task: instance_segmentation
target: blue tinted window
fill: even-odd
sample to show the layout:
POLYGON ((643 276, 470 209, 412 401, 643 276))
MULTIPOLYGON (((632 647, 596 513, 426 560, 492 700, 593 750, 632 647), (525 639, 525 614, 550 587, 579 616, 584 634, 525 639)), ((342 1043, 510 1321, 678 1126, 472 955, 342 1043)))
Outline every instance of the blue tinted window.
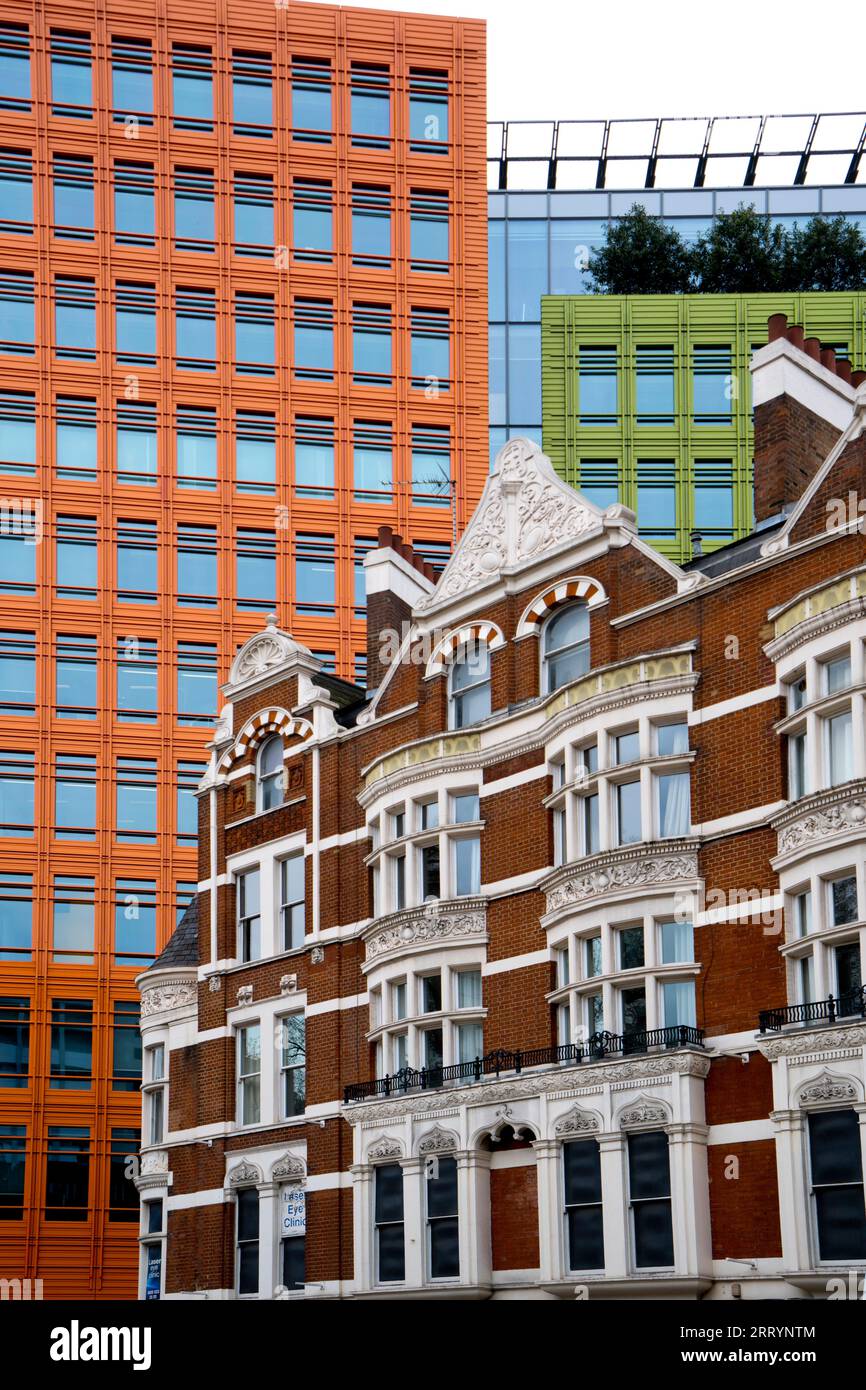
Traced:
POLYGON ((57 115, 87 119, 91 118, 92 91, 90 45, 89 35, 53 30, 50 37, 51 60, 51 79, 53 114, 57 115))
POLYGON ((117 403, 116 412, 117 421, 116 436, 117 469, 118 481, 123 484, 154 485, 156 481, 157 467, 157 448, 156 407, 151 404, 124 401, 117 403))
POLYGON ((33 356, 35 327, 34 281, 32 272, 12 272, 0 275, 0 344, 0 352, 33 356))
POLYGON ((91 361, 96 359, 96 299, 95 284, 93 280, 57 276, 54 283, 55 303, 55 342, 57 356, 65 359, 91 361))
POLYGON ((0 711, 6 714, 33 715, 35 702, 35 634, 30 632, 2 631, 0 635, 0 711))
POLYGON ((276 534, 272 531, 241 528, 237 531, 236 552, 236 601, 239 608, 247 610, 270 610, 276 606, 276 534))
POLYGON ((411 360, 412 386, 433 395, 450 388, 450 322, 447 310, 421 309, 414 308, 411 313, 411 360))
POLYGON ((273 295, 262 295, 237 292, 235 300, 235 367, 238 372, 274 376, 275 348, 275 308, 273 295))
POLYGON ((0 396, 0 473, 35 477, 36 449, 36 428, 35 393, 1 391, 0 396))
POLYGON ((295 434, 294 457, 296 491, 300 496, 317 497, 332 497, 334 489, 334 420, 308 417, 298 417, 295 422, 295 434))
POLYGON ((150 246, 154 244, 155 228, 154 193, 154 174, 152 165, 117 162, 114 167, 114 199, 115 239, 120 244, 150 246))
POLYGON ((82 635, 60 635, 57 639, 55 651, 55 689, 56 713, 59 718, 95 719, 97 700, 97 640, 94 636, 82 635))
POLYGON ((273 108, 272 89, 272 63, 269 55, 243 52, 234 52, 232 59, 232 91, 234 130, 235 135, 268 138, 272 135, 273 108))
POLYGON ((390 74, 386 67, 353 63, 351 77, 351 127, 353 144, 377 148, 387 148, 390 142, 390 74))
POLYGON ((540 298, 548 292, 548 222, 543 220, 515 220, 507 222, 508 255, 508 317, 510 322, 540 322, 541 315, 540 298))
POLYGON ((57 753, 55 760, 55 805, 54 834, 57 839, 76 839, 91 840, 95 839, 96 815, 96 755, 57 753))
POLYGON ((156 886, 154 880, 118 879, 115 886, 115 963, 139 968, 153 959, 156 946, 156 886))
POLYGON ((607 223, 586 219, 570 221, 552 220, 550 226, 551 245, 550 292, 554 294, 580 294, 589 290, 588 264, 592 252, 604 244, 604 229, 607 223))
POLYGON ((212 56, 209 48, 174 44, 172 58, 172 80, 174 123, 176 127, 203 130, 212 130, 213 108, 212 71, 212 56))
POLYGON ((449 205, 447 193, 413 190, 410 202, 410 252, 411 270, 444 273, 449 270, 449 205))
POLYGON ((116 839, 121 842, 145 844, 156 843, 157 817, 157 763, 155 759, 119 757, 116 761, 116 839))
POLYGON ((217 712, 217 652, 215 644, 203 643, 179 642, 177 660, 177 701, 178 719, 180 723, 201 726, 210 725, 217 712))
POLYGON ((541 427, 541 326, 519 326, 511 324, 508 331, 509 412, 511 425, 541 427))
POLYGON ((33 835, 34 823, 34 753, 16 750, 0 750, 0 837, 29 837, 33 835))
POLYGON ((174 175, 174 198, 175 244, 178 250, 209 253, 214 250, 215 223, 214 180, 212 171, 178 168, 174 175))
POLYGON ((330 301, 296 299, 294 306, 294 355, 295 375, 306 379, 330 380, 333 375, 333 308, 330 301))
POLYGON ((450 432, 448 427, 412 425, 412 505, 427 506, 449 506, 451 502, 451 469, 450 432))
POLYGON ((644 463, 638 462, 637 516, 640 535, 658 538, 673 538, 676 534, 676 490, 674 478, 674 466, 673 462, 644 463))
POLYGON ((214 290, 198 289, 177 289, 175 298, 176 311, 176 343, 177 367, 188 370, 215 371, 216 347, 215 295, 214 290))
POLYGON ((353 437, 353 468, 356 499, 363 502, 390 502, 392 498, 393 460, 393 432, 390 426, 372 422, 355 422, 353 437))
POLYGON ((119 600, 129 602, 155 602, 157 593, 158 556, 156 522, 142 519, 117 521, 117 587, 119 600))
POLYGON ((352 210, 351 215, 353 260, 355 264, 377 266, 390 263, 391 251, 391 200, 390 189, 370 186, 354 185, 352 193, 352 210))
POLYGON ((234 186, 234 249, 237 254, 267 256, 272 254, 274 243, 274 222, 273 181, 270 175, 236 174, 234 186))
POLYGON ((505 272, 505 237, 506 223, 502 221, 489 221, 488 226, 488 288, 489 300, 488 311, 489 319, 493 321, 504 321, 506 317, 505 272))
POLYGON ((617 352, 615 348, 581 346, 579 350, 579 393, 581 425, 607 425, 616 423, 618 407, 617 352))
POLYGON ((57 592, 59 597, 72 599, 95 600, 98 582, 97 523, 95 518, 63 515, 57 517, 57 527, 55 564, 57 592))
POLYGON ((435 154, 447 154, 449 131, 449 80, 448 73, 421 69, 410 69, 409 125, 410 129, 410 148, 414 153, 435 154))
POLYGON ((178 603, 182 606, 215 606, 217 590, 217 543, 215 526, 179 522, 177 526, 176 550, 177 558, 177 587, 178 603))
POLYGON ((318 142, 330 142, 332 126, 331 72, 328 60, 305 59, 294 58, 292 65, 292 131, 294 139, 318 142))
POLYGON ((156 291, 154 286, 119 282, 115 285, 115 344, 118 362, 126 365, 147 367, 156 365, 156 291))
POLYGON ((297 260, 330 261, 333 248, 333 189, 329 182, 309 180, 294 180, 293 226, 293 250, 297 260))
POLYGON ((731 420, 731 402, 736 388, 732 375, 731 349, 727 347, 695 347, 693 355, 693 418, 696 425, 728 425, 731 420))
POLYGON ((152 52, 150 42, 142 39, 113 39, 112 44, 112 104, 116 120, 123 120, 125 113, 135 113, 139 118, 146 117, 139 123, 150 125, 153 119, 146 119, 153 110, 152 52))
POLYGON ((675 405, 673 348, 650 346, 638 346, 636 350, 636 408, 638 425, 673 425, 675 405))
POLYGON ((155 640, 130 636, 118 638, 116 654, 116 702, 118 719, 125 722, 156 723, 158 690, 157 649, 155 640))
POLYGON ((507 423, 506 340, 508 330, 505 325, 491 325, 489 329, 489 416, 491 424, 495 425, 507 423))
POLYGON ((238 411, 236 416, 235 437, 235 479, 237 491, 274 493, 276 489, 276 423, 273 413, 238 411))
POLYGON ((392 318, 390 309, 386 306, 370 305, 354 305, 353 310, 353 369, 355 382, 373 385, 388 386, 392 381, 392 318))
POLYGON ((0 151, 0 218, 0 233, 27 234, 33 231, 33 190, 32 157, 27 151, 6 149, 0 151))
MULTIPOLYGON (((4 873, 0 874, 0 960, 29 960, 32 942, 32 919, 33 875, 28 873, 4 873)), ((14 1022, 4 1010, 12 1006, 12 1000, 0 998, 0 1087, 20 1084, 8 1077, 20 1068, 9 1064, 9 1034, 2 1025, 14 1022)), ((27 1073, 26 1049, 22 1073, 27 1073)))
POLYGON ((335 561, 333 540, 325 536, 311 535, 298 535, 296 539, 295 586, 295 599, 298 612, 311 614, 332 613, 335 605, 335 561))
POLYGON ((217 473, 216 410, 211 407, 178 407, 176 421, 177 477, 179 486, 214 489, 217 473))
POLYGON ((27 26, 3 22, 0 26, 0 108, 14 109, 26 111, 30 109, 30 54, 29 31, 27 26))

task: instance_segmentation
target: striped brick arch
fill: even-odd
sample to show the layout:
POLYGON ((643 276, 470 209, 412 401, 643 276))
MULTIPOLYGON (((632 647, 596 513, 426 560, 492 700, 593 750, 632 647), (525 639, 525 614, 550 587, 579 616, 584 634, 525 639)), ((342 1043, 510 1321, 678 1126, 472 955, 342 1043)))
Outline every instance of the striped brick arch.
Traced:
POLYGON ((430 676, 441 674, 452 661, 460 648, 470 642, 486 643, 492 651, 504 645, 506 639, 497 624, 487 621, 471 622, 450 633, 437 644, 427 664, 425 675, 430 676))
POLYGON ((243 759, 249 751, 255 750, 267 737, 279 733, 285 740, 293 736, 305 741, 312 737, 313 727, 307 720, 295 718, 283 709, 272 709, 259 713, 247 722, 231 749, 223 757, 220 764, 220 771, 227 771, 243 759))
POLYGON ((519 638, 533 634, 537 635, 545 618, 553 607, 566 602, 579 599, 584 601, 589 608, 594 607, 606 600, 606 594, 602 585, 595 579, 583 576, 576 576, 565 579, 550 587, 533 600, 524 612, 517 627, 515 637, 519 638))

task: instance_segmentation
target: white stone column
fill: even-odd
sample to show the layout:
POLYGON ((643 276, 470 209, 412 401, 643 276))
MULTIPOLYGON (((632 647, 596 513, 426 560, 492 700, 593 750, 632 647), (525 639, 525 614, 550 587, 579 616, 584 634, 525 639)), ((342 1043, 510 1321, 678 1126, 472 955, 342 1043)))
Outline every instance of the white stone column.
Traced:
POLYGON ((626 1277, 629 1271, 628 1238, 628 1217, 625 1194, 624 1154, 625 1136, 620 1131, 597 1134, 600 1150, 605 1266, 605 1276, 609 1279, 626 1277))
POLYGON ((783 1257, 783 1268, 794 1271, 809 1269, 812 1265, 809 1238, 809 1216, 804 1147, 805 1115, 801 1110, 784 1109, 772 1112, 770 1116, 775 1128, 776 1154, 783 1257))
POLYGON ((424 1284, 426 1262, 425 1253, 426 1240, 423 1184, 425 1177, 425 1161, 418 1156, 399 1160, 403 1173, 405 1280, 408 1287, 420 1287, 424 1284))
POLYGON ((279 1189, 276 1183, 268 1183, 258 1186, 259 1204, 259 1298, 263 1300, 272 1300, 275 1286, 282 1282, 279 1267, 279 1189))
POLYGON ((539 1258, 540 1282, 546 1283, 563 1278, 565 1273, 565 1263, 562 1250, 559 1190, 559 1167, 562 1145, 554 1140, 540 1140, 532 1144, 536 1157, 538 1196, 539 1240, 539 1258))
POLYGON ((461 1284, 474 1286, 490 1284, 492 1260, 490 1220, 490 1154, 484 1150, 459 1150, 455 1154, 458 1172, 459 1250, 461 1284))
POLYGON ((354 1284, 356 1292, 365 1292, 371 1288, 374 1278, 373 1225, 373 1185, 374 1169, 372 1164, 352 1164, 350 1168, 353 1184, 353 1260, 354 1284))
POLYGON ((692 1123, 677 1123, 665 1127, 669 1143, 675 1269, 678 1275, 691 1276, 710 1275, 712 1271, 712 1257, 707 1155, 707 1125, 692 1123))

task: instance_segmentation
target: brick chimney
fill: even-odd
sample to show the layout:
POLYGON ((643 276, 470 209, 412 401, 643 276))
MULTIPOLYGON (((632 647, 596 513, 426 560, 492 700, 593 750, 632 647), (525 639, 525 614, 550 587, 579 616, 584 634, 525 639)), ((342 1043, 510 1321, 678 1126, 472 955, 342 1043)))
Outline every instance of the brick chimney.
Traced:
POLYGON ((412 609, 431 594, 435 586, 436 576, 432 566, 419 555, 388 525, 378 527, 378 547, 367 554, 364 560, 367 602, 367 694, 374 692, 381 685, 388 668, 388 662, 382 659, 383 650, 394 650, 395 642, 391 634, 400 635, 411 620, 412 609))
POLYGON ((751 366, 755 429, 754 464, 755 519, 757 523, 791 510, 851 419, 856 388, 864 374, 851 372, 849 363, 837 361, 833 349, 822 348, 818 338, 806 338, 801 326, 788 324, 786 315, 779 313, 768 319, 769 343, 753 355, 751 366))

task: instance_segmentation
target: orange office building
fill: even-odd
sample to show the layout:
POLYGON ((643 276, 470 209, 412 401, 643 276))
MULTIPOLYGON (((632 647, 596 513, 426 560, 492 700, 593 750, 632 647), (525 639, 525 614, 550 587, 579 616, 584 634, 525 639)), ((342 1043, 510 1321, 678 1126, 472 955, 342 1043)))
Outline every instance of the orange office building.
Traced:
POLYGON ((486 477, 486 236, 484 30, 482 23, 266 0, 0 1, 0 945, 0 1279, 41 1279, 44 1298, 135 1296, 138 1201, 128 1158, 138 1150, 140 1113, 136 975, 164 944, 195 887, 196 785, 232 655, 270 610, 341 679, 364 681, 363 557, 386 522, 435 565, 476 504, 486 477))

